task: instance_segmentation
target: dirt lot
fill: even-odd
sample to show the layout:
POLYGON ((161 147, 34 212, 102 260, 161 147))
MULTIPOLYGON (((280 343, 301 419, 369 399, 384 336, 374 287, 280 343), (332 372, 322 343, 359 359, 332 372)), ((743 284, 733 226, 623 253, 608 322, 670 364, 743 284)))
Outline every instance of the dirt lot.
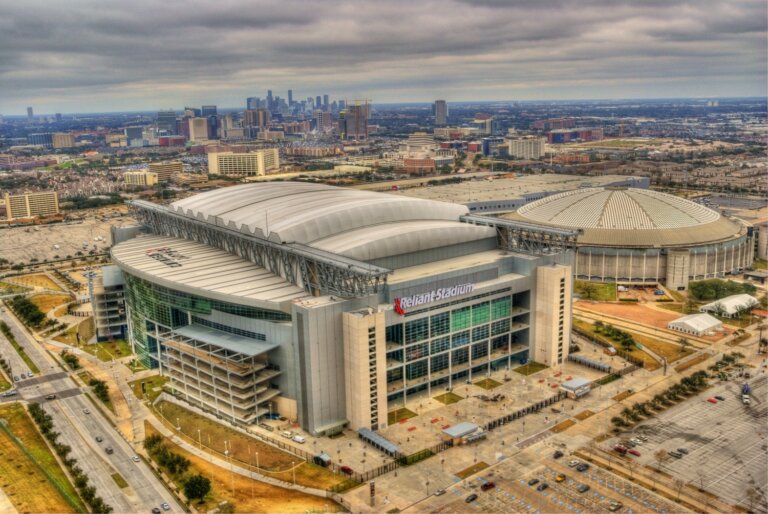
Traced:
POLYGON ((43 273, 41 274, 23 275, 14 277, 10 277, 6 279, 7 282, 29 288, 40 288, 58 291, 63 290, 49 277, 43 273))
POLYGON ((21 442, 32 457, 57 481, 61 488, 71 499, 72 503, 68 502, 64 495, 43 473, 40 468, 15 444, 4 430, 0 430, 0 485, 18 512, 78 512, 71 503, 79 507, 81 513, 84 509, 71 485, 35 427, 33 422, 20 404, 15 403, 0 407, 0 417, 7 421, 9 429, 21 442))
POLYGON ((30 297, 30 299, 42 312, 46 313, 55 308, 71 301, 70 297, 66 295, 57 295, 41 294, 30 297))
MULTIPOLYGON (((647 305, 631 303, 626 304, 606 303, 595 303, 579 301, 575 303, 578 308, 590 311, 620 318, 643 325, 666 329, 669 322, 681 317, 683 315, 665 309, 652 307, 647 305)), ((733 331, 725 327, 725 332, 712 336, 704 336, 702 339, 713 342, 721 339, 733 331)))
MULTIPOLYGON (((338 512, 342 509, 330 499, 321 498, 296 491, 273 486, 235 474, 230 474, 226 470, 212 464, 189 453, 177 446, 173 445, 173 451, 189 459, 191 463, 189 473, 194 474, 201 474, 212 479, 212 490, 206 498, 206 502, 202 505, 194 504, 199 512, 206 512, 218 505, 219 502, 228 501, 234 503, 237 512, 338 512)), ((147 436, 159 433, 150 424, 145 422, 145 430, 147 436)))
POLYGON ((668 295, 655 295, 656 287, 627 287, 627 291, 619 291, 617 294, 619 300, 624 299, 635 299, 641 302, 654 302, 660 299, 669 299, 668 295))

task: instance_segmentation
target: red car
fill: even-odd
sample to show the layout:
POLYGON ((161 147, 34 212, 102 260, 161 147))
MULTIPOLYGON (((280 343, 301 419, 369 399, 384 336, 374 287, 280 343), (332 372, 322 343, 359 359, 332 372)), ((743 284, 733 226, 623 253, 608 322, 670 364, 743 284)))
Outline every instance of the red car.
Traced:
POLYGON ((348 475, 352 475, 353 473, 353 469, 348 466, 341 466, 340 471, 348 475))
POLYGON ((630 449, 626 452, 628 453, 638 457, 641 456, 641 453, 638 451, 634 449, 630 449))
POLYGON ((622 446, 618 445, 613 448, 616 452, 617 452, 622 455, 625 455, 627 452, 627 448, 626 448, 622 446))
POLYGON ((487 482, 481 485, 481 490, 484 491, 486 491, 495 488, 495 483, 493 482, 487 482))
POLYGON ((706 400, 709 401, 707 402, 714 404, 718 403, 716 399, 712 398, 710 398, 706 400))

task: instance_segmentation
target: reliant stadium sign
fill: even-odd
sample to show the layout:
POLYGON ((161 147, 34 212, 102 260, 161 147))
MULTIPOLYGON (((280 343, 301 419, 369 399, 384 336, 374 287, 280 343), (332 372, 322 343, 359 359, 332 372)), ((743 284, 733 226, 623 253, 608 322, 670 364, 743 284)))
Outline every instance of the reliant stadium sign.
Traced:
POLYGON ((467 283, 450 287, 437 289, 426 293, 415 295, 409 297, 395 298, 393 302, 395 311, 401 316, 406 314, 406 309, 419 306, 430 303, 443 300, 472 292, 475 284, 467 283))

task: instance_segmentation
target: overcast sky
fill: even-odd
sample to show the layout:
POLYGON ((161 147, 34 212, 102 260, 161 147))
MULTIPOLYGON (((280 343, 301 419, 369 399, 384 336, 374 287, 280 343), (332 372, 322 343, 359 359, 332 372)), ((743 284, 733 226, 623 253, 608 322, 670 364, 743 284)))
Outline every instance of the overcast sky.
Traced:
POLYGON ((0 114, 23 114, 29 104, 38 113, 138 110, 216 104, 223 107, 243 107, 247 96, 265 97, 267 88, 283 98, 290 87, 297 99, 327 93, 333 98, 368 98, 376 102, 429 101, 442 97, 449 101, 742 96, 766 95, 768 3, 764 0, 406 0, 307 1, 205 0, 0 0, 0 114))

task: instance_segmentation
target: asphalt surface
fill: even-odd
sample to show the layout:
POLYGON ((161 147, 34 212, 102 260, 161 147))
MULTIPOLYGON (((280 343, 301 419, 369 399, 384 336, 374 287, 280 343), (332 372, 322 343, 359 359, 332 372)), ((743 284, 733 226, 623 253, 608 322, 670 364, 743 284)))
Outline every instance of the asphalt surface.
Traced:
MULTIPOLYGON (((21 380, 15 384, 18 394, 11 397, 0 397, 0 402, 20 401, 37 402, 52 416, 56 430, 62 434, 60 439, 72 447, 71 455, 88 475, 98 494, 119 513, 147 512, 165 502, 170 504, 172 512, 180 513, 184 510, 156 477, 144 461, 135 462, 131 459, 135 454, 133 448, 122 437, 94 405, 68 374, 61 369, 38 343, 34 341, 3 305, 0 318, 9 325, 17 341, 41 372, 33 378, 21 380), (129 485, 125 489, 120 488, 112 477, 118 472, 129 485), (114 450, 112 454, 105 453, 108 446, 114 450), (52 394, 56 395, 53 400, 45 399, 52 394), (100 443, 96 441, 96 435, 104 440, 100 443), (87 408, 90 414, 84 414, 87 408)), ((0 334, 0 354, 12 362, 14 369, 27 369, 10 343, 0 334)))

